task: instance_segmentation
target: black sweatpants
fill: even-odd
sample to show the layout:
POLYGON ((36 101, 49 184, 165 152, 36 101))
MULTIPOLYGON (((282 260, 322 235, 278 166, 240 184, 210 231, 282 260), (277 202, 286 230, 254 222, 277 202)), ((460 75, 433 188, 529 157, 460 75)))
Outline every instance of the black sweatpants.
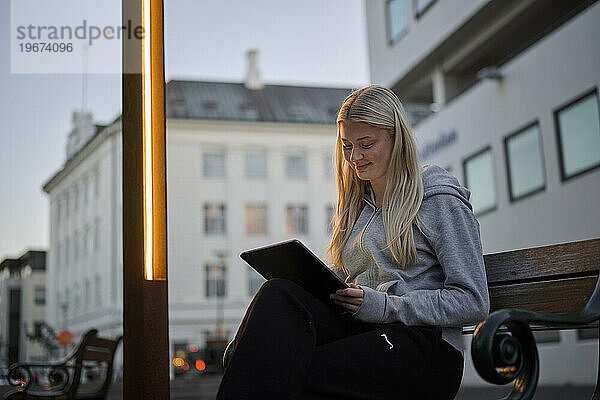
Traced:
POLYGON ((325 304, 297 285, 285 279, 271 279, 264 284, 254 298, 247 311, 235 338, 235 350, 220 386, 217 400, 264 399, 284 400, 291 399, 436 399, 453 399, 460 385, 463 368, 463 354, 442 339, 440 327, 411 327, 402 323, 376 324, 363 323, 349 316, 340 315, 333 307, 325 304))

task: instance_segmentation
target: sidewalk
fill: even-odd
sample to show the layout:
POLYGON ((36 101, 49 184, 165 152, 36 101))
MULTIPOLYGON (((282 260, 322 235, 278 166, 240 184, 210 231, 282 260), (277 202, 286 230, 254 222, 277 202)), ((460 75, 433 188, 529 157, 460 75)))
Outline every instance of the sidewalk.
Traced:
MULTIPOLYGON (((171 400, 214 400, 221 376, 204 376, 193 379, 179 379, 171 382, 171 400)), ((589 400, 594 390, 594 386, 567 386, 547 387, 538 387, 534 400, 589 400)), ((509 391, 509 387, 499 387, 495 388, 462 388, 457 396, 454 400, 496 400, 505 396, 509 391)), ((112 385, 108 395, 107 400, 122 400, 122 385, 118 383, 112 385)), ((4 386, 0 386, 0 398, 5 391, 12 389, 10 387, 4 386)))
MULTIPOLYGON (((193 379, 179 379, 171 382, 171 400, 214 400, 221 376, 204 376, 193 379)), ((594 390, 594 386, 567 386, 547 387, 538 387, 534 400, 589 400, 594 390)), ((509 386, 505 387, 489 388, 462 388, 457 396, 454 400, 497 400, 507 395, 510 390, 509 386)), ((122 400, 121 389, 121 385, 113 385, 107 400, 122 400)))

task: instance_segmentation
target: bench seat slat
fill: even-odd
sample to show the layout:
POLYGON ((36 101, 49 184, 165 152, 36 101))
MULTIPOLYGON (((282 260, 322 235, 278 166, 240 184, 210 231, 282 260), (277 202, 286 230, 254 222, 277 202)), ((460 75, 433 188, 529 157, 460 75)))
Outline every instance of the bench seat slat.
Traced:
POLYGON ((530 280, 547 280, 549 276, 577 274, 600 270, 600 239, 592 239, 583 241, 566 243, 527 249, 516 250, 500 253, 488 254, 484 256, 487 276, 489 286, 496 284, 505 284, 513 281, 530 280))
POLYGON ((591 295, 594 289, 597 280, 596 276, 582 277, 527 283, 523 283, 493 287, 490 287, 490 312, 505 308, 516 308, 529 310, 537 312, 554 313, 573 313, 579 311, 585 304, 591 295))

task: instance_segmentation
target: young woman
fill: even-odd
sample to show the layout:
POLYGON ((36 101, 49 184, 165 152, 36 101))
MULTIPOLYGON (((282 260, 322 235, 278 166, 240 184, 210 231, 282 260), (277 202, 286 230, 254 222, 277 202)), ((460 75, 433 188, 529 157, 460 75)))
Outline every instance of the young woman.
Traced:
POLYGON ((454 177, 438 166, 421 166, 403 107, 395 94, 387 88, 371 85, 355 91, 344 100, 337 118, 338 135, 335 153, 338 199, 329 251, 335 270, 351 287, 331 294, 332 302, 348 310, 343 315, 290 281, 279 279, 269 280, 262 286, 249 307, 233 343, 235 350, 221 383, 217 399, 453 399, 460 385, 463 369, 461 326, 482 321, 490 309, 479 229, 469 201, 470 193, 454 177))

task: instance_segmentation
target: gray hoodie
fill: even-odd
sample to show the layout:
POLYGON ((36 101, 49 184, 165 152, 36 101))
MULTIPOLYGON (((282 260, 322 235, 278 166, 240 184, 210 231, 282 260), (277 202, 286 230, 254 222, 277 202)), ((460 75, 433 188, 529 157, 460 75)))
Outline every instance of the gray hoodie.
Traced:
POLYGON ((479 224, 474 215, 469 201, 470 193, 457 179, 439 166, 426 166, 422 174, 424 189, 423 201, 418 214, 425 227, 421 228, 427 237, 413 224, 413 234, 419 261, 403 268, 395 261, 389 249, 385 249, 386 240, 381 211, 376 205, 370 189, 365 196, 363 209, 355 224, 351 235, 343 251, 343 259, 349 275, 340 268, 333 268, 349 282, 354 282, 364 290, 364 300, 354 317, 361 321, 375 323, 387 323, 399 321, 412 326, 434 325, 442 327, 442 337, 459 351, 463 349, 461 326, 474 324, 484 319, 489 311, 489 298, 480 237, 479 224))

